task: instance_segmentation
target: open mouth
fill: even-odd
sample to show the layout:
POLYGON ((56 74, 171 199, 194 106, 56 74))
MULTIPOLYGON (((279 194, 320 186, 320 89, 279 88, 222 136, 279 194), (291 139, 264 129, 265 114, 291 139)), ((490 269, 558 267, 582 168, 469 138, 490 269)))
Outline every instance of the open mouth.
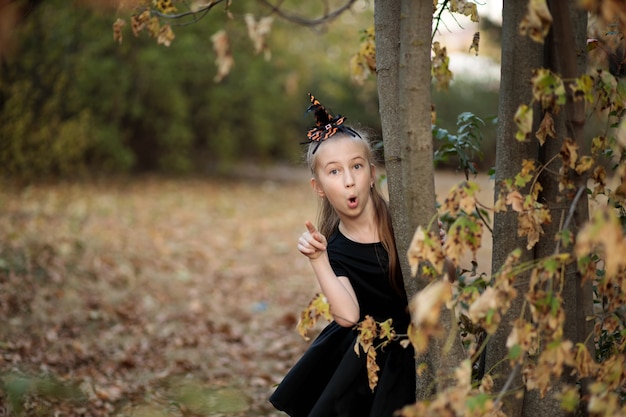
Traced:
POLYGON ((357 205, 358 201, 356 197, 350 197, 348 200, 348 204, 350 208, 355 208, 357 205))

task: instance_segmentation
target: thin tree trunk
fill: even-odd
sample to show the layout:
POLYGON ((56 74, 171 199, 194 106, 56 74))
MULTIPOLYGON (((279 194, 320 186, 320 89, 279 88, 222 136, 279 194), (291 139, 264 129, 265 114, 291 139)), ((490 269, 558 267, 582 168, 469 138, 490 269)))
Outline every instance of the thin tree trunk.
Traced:
MULTIPOLYGON (((431 109, 430 58, 433 5, 431 0, 405 1, 400 2, 388 2, 376 1, 375 6, 375 20, 379 101, 392 214, 398 252, 401 262, 407 295, 410 299, 429 282, 424 279, 411 277, 406 253, 417 226, 438 225, 432 221, 436 214, 432 136, 430 114, 431 109)), ((417 378, 417 399, 429 398, 435 388, 435 376, 440 385, 451 381, 448 377, 463 357, 462 347, 458 338, 448 352, 443 352, 442 341, 434 341, 427 356, 416 358, 416 362, 426 362, 430 371, 417 378)), ((443 325, 449 331, 454 318, 446 309, 442 318, 443 325)))
MULTIPOLYGON (((410 268, 405 254, 412 236, 410 231, 406 224, 406 208, 402 197, 404 194, 403 189, 401 155, 401 147, 399 125, 399 79, 398 75, 399 67, 400 39, 400 2, 396 1, 389 2, 375 1, 375 26, 377 83, 384 151, 385 167, 390 198, 390 206, 397 247, 404 277, 410 276, 410 268)), ((409 297, 416 293, 416 289, 407 285, 407 293, 409 297)))

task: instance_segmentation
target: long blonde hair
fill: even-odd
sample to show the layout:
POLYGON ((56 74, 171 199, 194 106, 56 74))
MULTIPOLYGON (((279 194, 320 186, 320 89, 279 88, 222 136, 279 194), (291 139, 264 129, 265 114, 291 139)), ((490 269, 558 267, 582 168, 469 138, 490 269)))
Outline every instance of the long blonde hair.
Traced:
MULTIPOLYGON (((403 289, 402 278, 399 273, 400 269, 390 211, 387 201, 381 191, 378 183, 376 180, 370 192, 374 208, 379 238, 382 245, 388 253, 388 267, 389 279, 393 287, 398 293, 402 293, 403 289)), ((340 220, 336 211, 326 198, 322 198, 318 212, 318 229, 324 236, 329 237, 333 234, 338 227, 340 220)), ((350 135, 339 133, 328 140, 335 140, 344 136, 362 143, 367 161, 371 166, 376 164, 373 150, 368 136, 364 132, 358 131, 359 137, 353 137, 350 135)), ((316 158, 315 151, 319 143, 315 142, 311 142, 308 147, 306 155, 306 162, 313 176, 317 176, 316 169, 316 158)))

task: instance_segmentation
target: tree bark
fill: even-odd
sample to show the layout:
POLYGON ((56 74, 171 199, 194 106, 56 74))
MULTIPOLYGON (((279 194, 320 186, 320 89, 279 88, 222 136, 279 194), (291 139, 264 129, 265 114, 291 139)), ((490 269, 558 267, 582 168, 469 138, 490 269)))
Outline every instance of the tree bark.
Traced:
MULTIPOLYGON (((586 48, 587 14, 566 0, 550 0, 549 5, 554 21, 545 45, 544 66, 559 74, 564 81, 567 94, 567 100, 564 110, 554 117, 557 138, 546 141, 538 158, 543 165, 549 163, 548 168, 540 177, 543 190, 541 198, 551 209, 552 223, 544 228, 545 234, 534 249, 535 258, 539 259, 555 253, 556 245, 554 237, 562 228, 572 205, 574 210, 572 219, 567 225, 573 234, 577 234, 579 227, 588 220, 588 202, 586 190, 576 198, 577 190, 586 186, 586 176, 577 175, 572 169, 568 174, 577 188, 564 197, 559 191, 559 179, 552 173, 559 172, 562 165, 562 158, 553 158, 559 154, 565 137, 572 138, 580 148, 584 150, 584 138, 585 110, 583 101, 574 101, 569 84, 586 72, 586 48)), ((577 343, 586 343, 590 352, 594 351, 592 338, 586 338, 592 331, 592 322, 585 319, 592 314, 593 303, 591 282, 581 285, 582 280, 575 264, 571 263, 564 271, 565 283, 562 294, 566 318, 563 337, 577 343)), ((576 385, 576 377, 566 370, 559 381, 555 381, 550 391, 544 398, 540 398, 538 392, 530 392, 525 396, 524 407, 524 415, 565 415, 553 393, 558 393, 565 384, 576 385)), ((561 252, 574 250, 571 246, 567 248, 560 247, 561 252)))
MULTIPOLYGON (((518 33, 518 27, 527 9, 527 2, 515 0, 503 0, 502 49, 501 72, 496 153, 495 200, 501 191, 501 182, 505 179, 512 178, 520 171, 522 159, 537 159, 537 141, 519 142, 514 138, 518 128, 513 120, 519 105, 531 103, 532 93, 529 87, 533 69, 540 67, 542 62, 542 49, 541 45, 518 33)), ((511 377, 510 390, 524 391, 521 373, 512 369, 507 360, 501 360, 508 357, 506 341, 511 329, 512 322, 519 316, 529 282, 527 276, 520 276, 516 278, 518 296, 502 319, 502 323, 491 339, 486 351, 486 369, 494 378, 496 392, 502 389, 511 377)), ((492 270, 494 274, 499 270, 510 253, 517 248, 523 248, 522 262, 532 259, 533 254, 526 249, 526 239, 510 232, 517 230, 517 214, 511 211, 494 215, 492 262, 492 270)), ((507 416, 514 417, 523 415, 523 397, 507 394, 503 407, 507 416)), ((540 109, 534 107, 535 115, 540 109)))
MULTIPOLYGON (((431 224, 437 229, 437 222, 433 220, 436 215, 436 207, 431 120, 431 67, 430 60, 433 5, 432 0, 408 1, 375 2, 375 19, 378 85, 381 120, 393 224, 407 295, 410 299, 427 284, 428 280, 422 277, 412 278, 406 254, 416 227, 431 224)), ((448 377, 464 355, 458 336, 448 352, 444 352, 441 340, 433 341, 428 354, 415 360, 427 363, 429 371, 417 379, 417 400, 430 397, 436 385, 444 385, 451 381, 448 377)), ((442 325, 449 331, 455 318, 448 310, 443 310, 442 325)))

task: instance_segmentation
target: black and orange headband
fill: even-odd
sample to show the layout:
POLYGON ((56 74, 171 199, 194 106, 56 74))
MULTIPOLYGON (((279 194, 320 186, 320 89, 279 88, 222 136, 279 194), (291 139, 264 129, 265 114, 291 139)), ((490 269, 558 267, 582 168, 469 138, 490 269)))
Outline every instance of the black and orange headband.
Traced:
POLYGON ((302 143, 306 144, 314 142, 318 142, 312 153, 315 153, 322 142, 334 136, 335 134, 340 133, 348 134, 354 137, 361 137, 354 129, 344 124, 346 117, 341 116, 339 114, 333 117, 317 99, 309 92, 309 95, 311 103, 304 114, 314 111, 316 125, 308 130, 307 133, 308 141, 302 143))

